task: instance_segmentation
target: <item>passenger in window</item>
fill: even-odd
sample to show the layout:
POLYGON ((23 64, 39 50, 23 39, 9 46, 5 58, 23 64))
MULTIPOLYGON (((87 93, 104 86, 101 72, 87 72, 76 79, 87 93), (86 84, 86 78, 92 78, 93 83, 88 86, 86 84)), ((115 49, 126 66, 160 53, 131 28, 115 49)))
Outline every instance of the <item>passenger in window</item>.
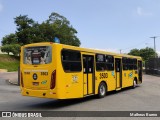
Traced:
POLYGON ((26 63, 28 64, 32 64, 31 59, 31 57, 29 56, 27 57, 25 58, 27 58, 26 63))
POLYGON ((45 64, 45 58, 41 57, 41 61, 40 64, 45 64))

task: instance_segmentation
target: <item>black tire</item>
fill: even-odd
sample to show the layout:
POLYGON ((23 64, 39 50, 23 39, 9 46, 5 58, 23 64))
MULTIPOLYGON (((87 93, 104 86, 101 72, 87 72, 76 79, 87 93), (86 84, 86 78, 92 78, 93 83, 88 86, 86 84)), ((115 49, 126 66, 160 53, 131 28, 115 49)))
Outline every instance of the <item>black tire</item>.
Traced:
POLYGON ((132 88, 134 88, 132 89, 136 88, 137 84, 136 80, 134 79, 132 88))
POLYGON ((107 90, 106 84, 102 82, 101 82, 98 89, 98 97, 101 98, 105 97, 107 90))

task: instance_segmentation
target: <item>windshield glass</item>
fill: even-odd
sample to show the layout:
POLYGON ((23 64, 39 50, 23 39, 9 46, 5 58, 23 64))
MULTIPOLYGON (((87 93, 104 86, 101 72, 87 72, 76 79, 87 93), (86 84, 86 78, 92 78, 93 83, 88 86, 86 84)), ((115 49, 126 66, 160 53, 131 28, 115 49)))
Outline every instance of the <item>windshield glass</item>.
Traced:
POLYGON ((52 59, 51 52, 52 52, 51 50, 51 46, 39 46, 37 47, 30 47, 24 48, 24 64, 46 64, 51 63, 52 59))

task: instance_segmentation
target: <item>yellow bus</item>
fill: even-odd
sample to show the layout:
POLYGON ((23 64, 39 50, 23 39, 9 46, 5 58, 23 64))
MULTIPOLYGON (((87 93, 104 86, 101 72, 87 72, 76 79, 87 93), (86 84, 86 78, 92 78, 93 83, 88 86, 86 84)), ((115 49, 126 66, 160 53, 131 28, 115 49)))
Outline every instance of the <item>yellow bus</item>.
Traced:
POLYGON ((29 96, 47 98, 61 99, 80 98, 93 95, 97 95, 100 97, 104 97, 108 91, 119 90, 128 87, 132 86, 134 89, 138 84, 142 83, 142 61, 141 57, 137 57, 133 56, 118 54, 98 50, 83 48, 61 44, 54 43, 50 42, 45 42, 43 43, 39 43, 29 44, 21 47, 20 75, 20 82, 21 94, 25 96, 29 96))

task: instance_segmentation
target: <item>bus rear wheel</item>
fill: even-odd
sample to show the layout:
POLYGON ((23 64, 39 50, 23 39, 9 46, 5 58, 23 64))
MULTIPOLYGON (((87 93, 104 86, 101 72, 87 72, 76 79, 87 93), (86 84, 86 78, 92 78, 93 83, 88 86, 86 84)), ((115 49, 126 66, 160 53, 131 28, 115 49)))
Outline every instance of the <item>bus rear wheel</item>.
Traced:
POLYGON ((101 82, 98 89, 98 97, 101 98, 105 97, 107 91, 106 84, 103 82, 101 82))

